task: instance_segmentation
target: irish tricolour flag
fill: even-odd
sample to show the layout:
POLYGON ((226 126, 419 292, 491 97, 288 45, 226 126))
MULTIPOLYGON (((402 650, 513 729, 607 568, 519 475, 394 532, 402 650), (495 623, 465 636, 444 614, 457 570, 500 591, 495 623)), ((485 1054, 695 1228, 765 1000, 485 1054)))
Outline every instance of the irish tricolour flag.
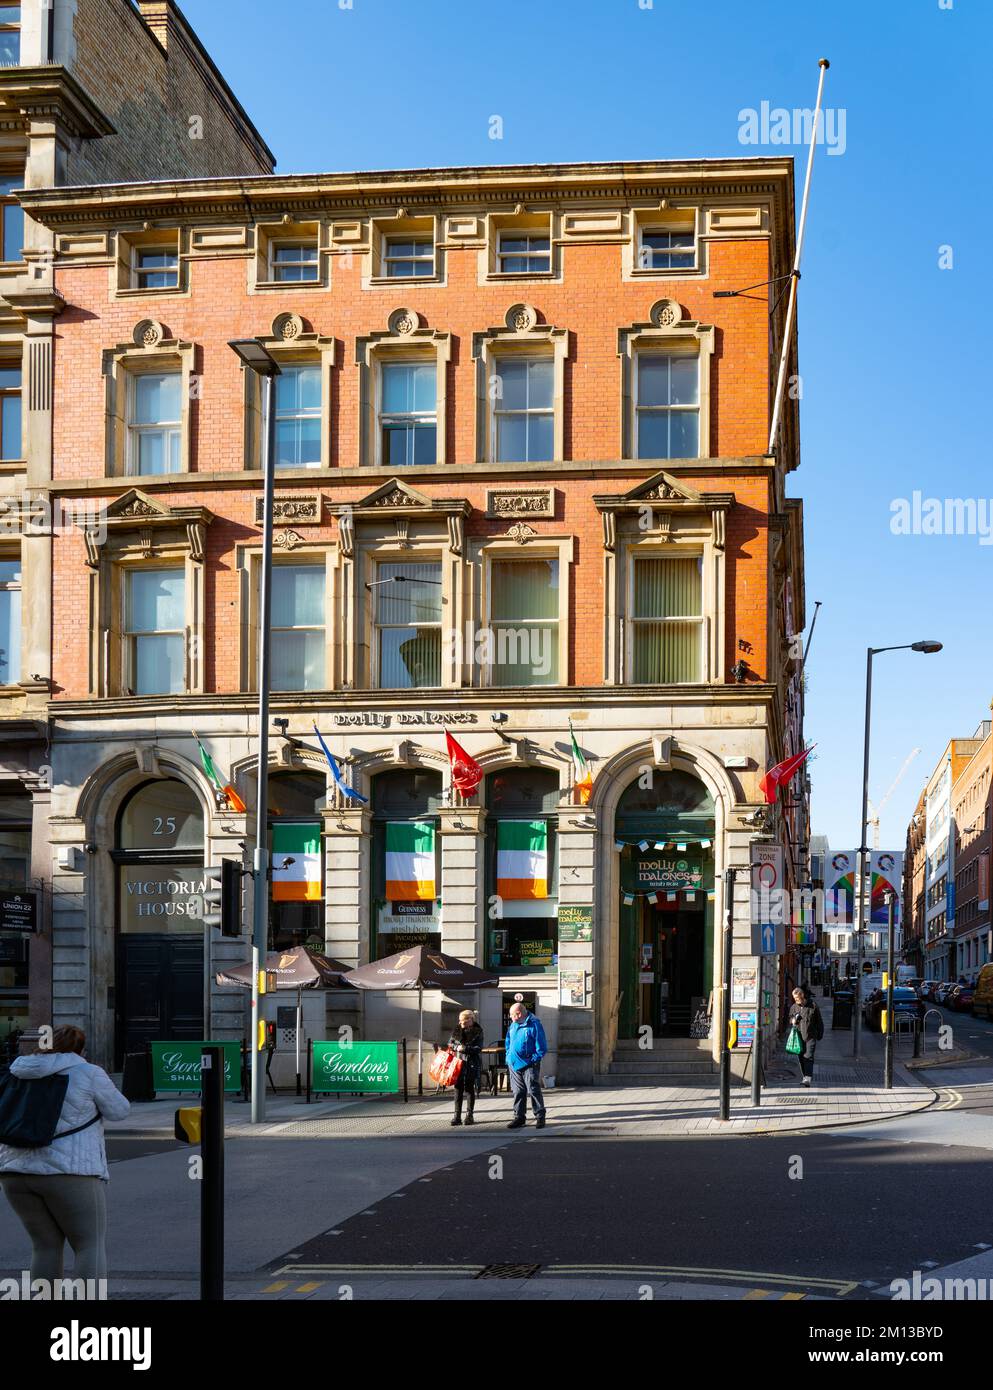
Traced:
POLYGON ((323 879, 321 857, 320 825, 316 823, 274 824, 272 834, 272 895, 274 901, 318 901, 323 897, 322 888, 323 879), (280 867, 287 857, 295 861, 285 869, 280 867))
POLYGON ((548 895, 547 820, 498 820, 497 825, 497 895, 507 900, 545 899, 548 895))
POLYGON ((436 899, 435 876, 434 825, 429 822, 388 822, 386 828, 386 899, 399 902, 436 899))

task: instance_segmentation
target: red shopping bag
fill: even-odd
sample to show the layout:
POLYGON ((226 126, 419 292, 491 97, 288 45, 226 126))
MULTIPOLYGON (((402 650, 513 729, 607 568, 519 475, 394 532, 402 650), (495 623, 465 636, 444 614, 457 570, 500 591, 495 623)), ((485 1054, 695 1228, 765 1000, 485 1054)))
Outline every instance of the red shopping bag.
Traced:
POLYGON ((438 1084, 442 1086, 450 1086, 454 1085, 462 1070, 463 1062, 453 1051, 438 1051, 429 1069, 429 1075, 438 1084))

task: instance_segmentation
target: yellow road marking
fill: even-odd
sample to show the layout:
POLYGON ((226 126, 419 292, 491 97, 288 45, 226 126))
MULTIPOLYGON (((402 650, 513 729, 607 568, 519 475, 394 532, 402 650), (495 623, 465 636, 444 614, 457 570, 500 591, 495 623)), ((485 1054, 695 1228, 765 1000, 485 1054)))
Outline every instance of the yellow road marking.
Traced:
POLYGON ((806 1294, 793 1291, 782 1295, 781 1301, 793 1301, 805 1299, 806 1294))
POLYGON ((284 1280, 275 1282, 262 1290, 263 1293, 272 1293, 281 1291, 288 1287, 289 1281, 284 1280))
POLYGON ((299 1293, 308 1293, 313 1291, 322 1286, 322 1281, 312 1281, 300 1285, 295 1291, 299 1293))
POLYGON ((756 1289, 750 1291, 744 1295, 744 1300, 759 1300, 768 1298, 770 1295, 770 1291, 761 1289, 756 1289))

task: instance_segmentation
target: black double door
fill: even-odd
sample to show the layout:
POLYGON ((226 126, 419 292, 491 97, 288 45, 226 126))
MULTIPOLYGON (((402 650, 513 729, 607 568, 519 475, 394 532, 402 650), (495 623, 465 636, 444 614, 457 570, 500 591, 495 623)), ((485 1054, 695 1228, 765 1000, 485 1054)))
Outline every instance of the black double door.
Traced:
POLYGON ((148 1042, 161 1040, 198 1041, 204 1039, 203 1002, 204 980, 203 935, 159 935, 140 933, 119 936, 118 940, 116 1021, 118 1064, 126 1052, 142 1050, 148 1042))

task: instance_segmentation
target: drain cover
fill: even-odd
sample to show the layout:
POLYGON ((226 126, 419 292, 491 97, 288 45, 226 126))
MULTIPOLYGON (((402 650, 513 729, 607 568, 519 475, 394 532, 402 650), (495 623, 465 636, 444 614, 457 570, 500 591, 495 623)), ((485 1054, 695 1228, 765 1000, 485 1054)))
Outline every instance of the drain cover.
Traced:
POLYGON ((497 1263, 486 1266, 475 1277, 479 1279, 522 1279, 529 1278, 536 1274, 542 1267, 538 1264, 497 1263))

